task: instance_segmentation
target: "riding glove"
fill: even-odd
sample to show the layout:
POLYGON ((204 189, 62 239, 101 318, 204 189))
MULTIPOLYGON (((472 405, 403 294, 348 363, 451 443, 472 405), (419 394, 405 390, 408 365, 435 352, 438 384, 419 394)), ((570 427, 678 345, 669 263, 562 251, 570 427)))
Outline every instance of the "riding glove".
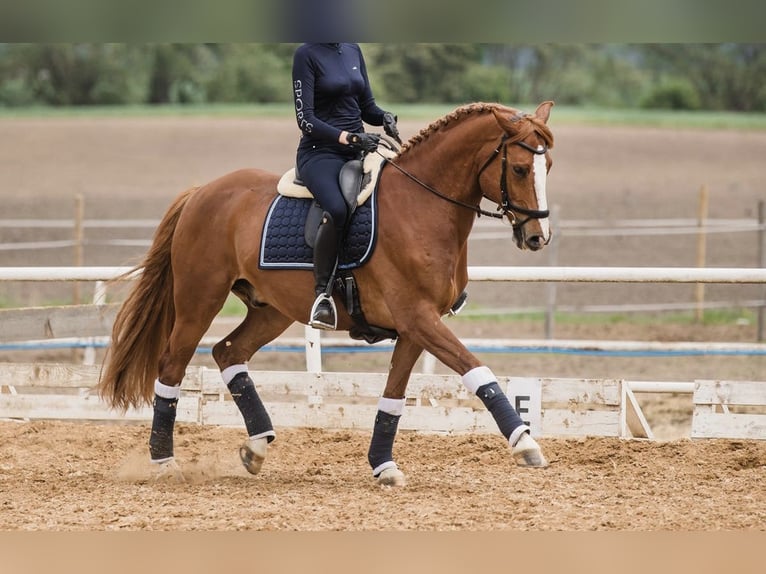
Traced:
POLYGON ((348 144, 351 149, 360 151, 371 152, 376 150, 379 142, 379 136, 362 132, 363 133, 348 133, 347 140, 348 144))
POLYGON ((400 144, 402 143, 399 132, 397 126, 398 117, 393 114, 389 112, 385 112, 383 116, 383 124, 384 130, 387 135, 391 137, 400 144))

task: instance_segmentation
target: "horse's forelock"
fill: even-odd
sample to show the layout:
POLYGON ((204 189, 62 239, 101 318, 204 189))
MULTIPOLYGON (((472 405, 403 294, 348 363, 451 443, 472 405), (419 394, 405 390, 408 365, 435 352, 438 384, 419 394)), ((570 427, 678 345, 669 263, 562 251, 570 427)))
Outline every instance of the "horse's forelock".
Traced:
POLYGON ((529 120, 534 126, 534 131, 544 140, 545 144, 548 148, 553 148, 554 144, 554 138, 552 132, 549 127, 544 121, 539 118, 535 116, 530 116, 529 120))
POLYGON ((546 123, 539 118, 531 114, 524 114, 514 117, 515 121, 521 124, 517 132, 508 139, 508 143, 514 143, 525 140, 533 131, 541 137, 548 148, 553 148, 553 135, 546 123))

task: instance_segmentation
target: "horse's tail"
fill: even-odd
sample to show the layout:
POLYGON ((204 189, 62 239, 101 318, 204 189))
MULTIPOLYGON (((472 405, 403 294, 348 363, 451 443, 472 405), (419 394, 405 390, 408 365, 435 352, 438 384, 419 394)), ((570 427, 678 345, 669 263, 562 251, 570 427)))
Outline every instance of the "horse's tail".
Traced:
POLYGON ((180 194, 166 212, 155 233, 152 245, 141 264, 121 278, 141 270, 141 272, 116 316, 112 329, 111 342, 101 374, 98 389, 99 396, 113 408, 123 410, 151 403, 154 395, 154 382, 157 376, 159 358, 166 344, 175 320, 175 311, 173 297, 173 277, 170 254, 173 236, 182 210, 196 188, 192 188, 180 194))

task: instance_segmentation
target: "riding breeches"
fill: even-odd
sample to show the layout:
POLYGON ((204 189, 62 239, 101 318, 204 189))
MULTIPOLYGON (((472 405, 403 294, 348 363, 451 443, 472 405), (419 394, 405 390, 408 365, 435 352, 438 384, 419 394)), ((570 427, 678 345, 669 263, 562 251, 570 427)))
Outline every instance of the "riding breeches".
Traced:
POLYGON ((351 158, 343 155, 316 150, 308 153, 299 154, 297 164, 301 178, 321 207, 331 215, 338 231, 338 237, 342 237, 342 233, 348 214, 348 208, 341 191, 338 178, 341 168, 351 158))

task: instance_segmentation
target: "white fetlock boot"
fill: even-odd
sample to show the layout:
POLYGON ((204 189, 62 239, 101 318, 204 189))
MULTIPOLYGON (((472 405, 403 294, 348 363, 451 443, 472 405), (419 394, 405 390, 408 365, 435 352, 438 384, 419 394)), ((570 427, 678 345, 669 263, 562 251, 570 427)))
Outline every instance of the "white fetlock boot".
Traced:
POLYGON ((239 448, 239 456, 246 470, 251 474, 255 475, 259 473, 265 460, 268 440, 265 436, 260 438, 250 438, 239 448))
POLYGON ((549 465, 542 452, 541 448, 529 432, 524 432, 512 448, 512 456, 518 465, 523 467, 544 468, 549 465))

